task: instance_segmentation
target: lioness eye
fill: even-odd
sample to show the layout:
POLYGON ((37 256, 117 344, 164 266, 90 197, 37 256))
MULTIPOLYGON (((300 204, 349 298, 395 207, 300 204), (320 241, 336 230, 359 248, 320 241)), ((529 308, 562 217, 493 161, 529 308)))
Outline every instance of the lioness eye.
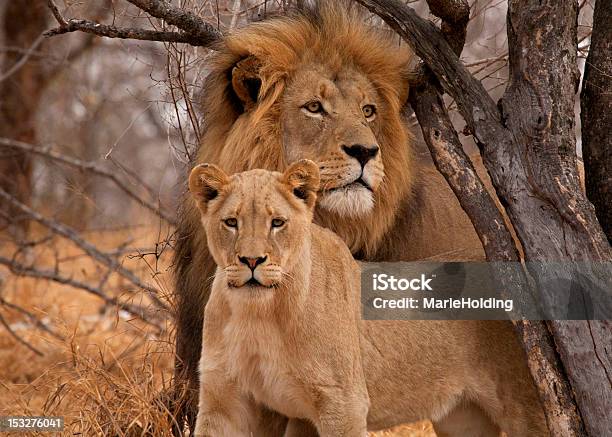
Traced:
POLYGON ((369 119, 375 115, 376 111, 375 107, 372 105, 365 105, 362 109, 364 116, 369 119))
POLYGON ((275 228, 281 227, 285 224, 285 220, 277 218, 272 220, 272 227, 277 227, 275 228))
POLYGON ((305 107, 309 112, 314 113, 321 113, 323 109, 322 104, 317 101, 313 101, 305 105, 305 107))
POLYGON ((238 225, 237 219, 235 218, 228 218, 223 221, 225 225, 231 228, 236 228, 238 225))

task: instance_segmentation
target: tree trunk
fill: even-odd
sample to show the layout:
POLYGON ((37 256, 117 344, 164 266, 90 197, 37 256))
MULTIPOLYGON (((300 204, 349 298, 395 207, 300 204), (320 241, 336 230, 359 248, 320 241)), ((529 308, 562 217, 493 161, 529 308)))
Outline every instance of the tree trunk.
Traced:
MULTIPOLYGON (((435 79, 428 71, 424 71, 425 79, 410 90, 410 102, 414 110, 436 166, 444 176, 472 222, 481 241, 488 260, 517 262, 521 258, 503 218, 465 153, 449 118, 435 79)), ((550 430, 553 435, 579 436, 584 434, 568 382, 550 334, 544 322, 517 320, 512 323, 526 351, 526 356, 545 409, 550 430)), ((469 9, 466 2, 453 4, 430 0, 431 12, 442 19, 441 31, 458 57, 462 50, 466 24, 455 18, 458 14, 452 11, 453 7, 460 10, 467 8, 465 15, 469 17, 469 9)), ((530 285, 522 270, 498 262, 494 268, 495 276, 501 290, 507 290, 518 287, 529 289, 530 285)))
MULTIPOLYGON (((5 45, 13 50, 7 51, 2 72, 11 72, 12 67, 17 67, 0 85, 0 136, 32 144, 36 144, 35 119, 40 98, 45 85, 44 76, 41 59, 38 55, 41 47, 42 33, 47 27, 49 14, 45 1, 11 0, 6 3, 3 24, 5 45), (29 56, 24 64, 19 66, 24 56, 29 56), (33 47, 32 53, 27 53, 33 47)), ((26 153, 4 148, 0 153, 0 188, 9 193, 21 202, 28 204, 30 199, 32 163, 31 157, 26 153)), ((0 203, 0 227, 4 224, 17 225, 20 230, 27 231, 27 219, 19 219, 19 215, 8 205, 0 203)))
POLYGON ((589 53, 586 61, 581 98, 582 144, 585 167, 587 197, 594 204, 599 221, 610 243, 612 240, 612 84, 612 2, 601 0, 596 2, 593 20, 593 28, 589 53))
MULTIPOLYGON (((507 21, 511 80, 501 104, 503 122, 515 137, 514 154, 515 161, 490 161, 488 167, 501 166, 500 176, 507 181, 521 179, 521 184, 506 183, 505 202, 525 251, 526 260, 547 263, 563 260, 569 261, 566 267, 567 277, 573 276, 574 263, 582 261, 607 262, 611 260, 610 247, 597 221, 593 206, 582 193, 577 172, 574 110, 574 100, 579 81, 577 65, 577 2, 510 0, 507 21)), ((577 403, 588 434, 592 436, 604 436, 612 427, 612 387, 610 377, 612 373, 611 356, 612 333, 607 322, 582 320, 576 321, 551 320, 549 325, 576 397, 577 403)), ((563 292, 556 287, 559 270, 552 271, 544 264, 531 264, 530 269, 536 279, 543 301, 552 303, 563 292)), ((605 280, 587 266, 585 274, 596 284, 605 280)))
MULTIPOLYGON (((442 98, 437 92, 432 82, 419 85, 411 90, 410 100, 437 168, 445 177, 472 222, 479 237, 489 261, 501 261, 518 262, 520 258, 511 234, 506 225, 503 217, 478 176, 471 162, 465 153, 447 114, 442 98)), ((550 334, 544 322, 540 321, 514 320, 513 324, 526 352, 527 361, 547 416, 548 425, 553 436, 583 436, 584 432, 579 418, 570 387, 550 334)), ((495 263, 493 269, 496 281, 502 291, 518 287, 529 289, 530 285, 522 269, 516 268, 509 264, 495 263)))
MULTIPOLYGON (((560 274, 572 278, 581 262, 609 262, 612 256, 609 244, 597 221, 594 208, 581 192, 576 164, 573 105, 579 76, 576 63, 577 3, 572 1, 510 0, 508 15, 509 56, 511 79, 504 98, 497 106, 483 87, 465 68, 434 26, 418 17, 412 10, 396 0, 357 0, 379 15, 407 41, 427 64, 444 88, 455 100, 479 147, 497 193, 523 245, 526 261, 537 262, 528 264, 544 303, 549 305, 566 296, 567 290, 552 286, 560 274), (561 271, 549 268, 551 262, 564 261, 561 271)), ((612 342, 612 334, 606 322, 580 321, 551 321, 549 325, 555 341, 552 346, 542 334, 534 344, 525 336, 521 337, 527 350, 550 346, 556 347, 572 387, 586 429, 591 436, 604 436, 611 428, 612 394, 609 346, 612 342)), ((554 409, 546 411, 551 432, 556 436, 584 435, 580 416, 573 415, 571 393, 558 392, 554 382, 530 361, 530 369, 544 400, 549 396, 555 401, 553 405, 565 405, 568 415, 556 418, 554 409)), ((610 279, 587 265, 583 275, 591 282, 599 285, 610 279)), ((548 363, 554 368, 555 356, 548 357, 548 363)))

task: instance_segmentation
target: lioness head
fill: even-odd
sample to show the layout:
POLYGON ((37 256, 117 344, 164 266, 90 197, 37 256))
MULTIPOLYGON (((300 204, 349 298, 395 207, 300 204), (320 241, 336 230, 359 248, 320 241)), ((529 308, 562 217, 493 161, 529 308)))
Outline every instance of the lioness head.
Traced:
POLYGON ((293 164, 283 173, 255 170, 229 176, 213 164, 201 164, 192 170, 189 180, 189 188, 201 213, 202 223, 206 231, 209 250, 218 266, 224 270, 228 287, 237 289, 252 288, 272 288, 281 285, 285 275, 301 259, 305 236, 311 221, 319 183, 319 172, 316 164, 308 160, 302 160, 293 164))
POLYGON ((301 159, 310 159, 319 164, 321 183, 314 220, 338 233, 353 251, 373 249, 394 221, 400 201, 409 195, 413 176, 410 151, 411 136, 402 118, 402 108, 407 96, 410 52, 388 33, 364 24, 364 17, 347 10, 346 5, 322 1, 318 10, 252 24, 227 36, 207 64, 210 72, 203 94, 206 98, 203 108, 205 134, 198 155, 198 162, 213 162, 229 173, 261 168, 278 171, 301 159), (347 218, 352 225, 346 229, 347 218))

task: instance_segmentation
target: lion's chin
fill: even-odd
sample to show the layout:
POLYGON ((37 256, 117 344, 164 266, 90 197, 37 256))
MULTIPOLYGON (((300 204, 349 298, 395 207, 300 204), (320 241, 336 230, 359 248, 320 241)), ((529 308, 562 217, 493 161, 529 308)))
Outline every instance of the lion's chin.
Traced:
POLYGON ((371 212, 374 207, 374 201, 372 191, 365 187, 357 184, 350 184, 350 185, 322 193, 319 197, 319 207, 335 213, 343 217, 362 217, 371 212))
POLYGON ((269 286, 258 284, 258 285, 246 283, 238 286, 236 284, 230 285, 228 283, 228 287, 231 291, 230 295, 232 299, 237 299, 240 301, 246 300, 248 301, 267 300, 271 298, 275 295, 276 286, 269 286))

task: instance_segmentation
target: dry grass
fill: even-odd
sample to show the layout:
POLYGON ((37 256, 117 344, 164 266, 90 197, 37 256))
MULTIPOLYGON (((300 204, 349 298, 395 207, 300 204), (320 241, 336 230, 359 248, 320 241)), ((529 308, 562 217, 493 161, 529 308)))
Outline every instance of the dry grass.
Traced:
MULTIPOLYGON (((168 436, 171 423, 160 395, 170 387, 173 367, 172 324, 167 322, 165 331, 160 333, 154 328, 103 306, 99 299, 79 290, 46 281, 16 277, 0 267, 0 295, 8 301, 27 309, 53 327, 62 338, 56 338, 31 326, 23 316, 12 310, 0 307, 0 313, 19 336, 41 352, 41 357, 20 343, 0 325, 0 415, 33 415, 62 416, 66 419, 64 435, 93 436, 168 436)), ((69 259, 61 268, 70 268, 74 278, 92 280, 103 273, 88 259, 72 257, 78 254, 75 248, 60 242, 53 250, 38 250, 28 256, 38 265, 47 265, 58 256, 69 259)), ((142 259, 126 261, 126 266, 138 270, 142 278, 152 282, 166 293, 171 279, 167 269, 167 259, 162 258, 153 282, 151 269, 142 259)), ((428 421, 373 434, 377 437, 435 437, 428 421)), ((88 235, 97 244, 113 247, 126 238, 124 233, 88 235)), ((142 235, 133 239, 144 245, 158 233, 142 231, 142 235)), ((113 275, 109 280, 117 294, 127 286, 113 275)), ((141 303, 147 301, 142 294, 130 297, 141 303)), ((10 247, 0 251, 7 255, 10 247)))

